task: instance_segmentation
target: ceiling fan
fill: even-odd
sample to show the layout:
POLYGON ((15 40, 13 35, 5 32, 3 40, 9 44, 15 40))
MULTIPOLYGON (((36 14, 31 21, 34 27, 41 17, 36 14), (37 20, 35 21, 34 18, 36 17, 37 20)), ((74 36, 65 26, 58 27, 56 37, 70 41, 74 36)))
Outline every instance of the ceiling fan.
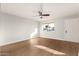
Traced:
POLYGON ((38 11, 39 15, 42 20, 43 16, 50 16, 50 14, 44 14, 46 13, 42 14, 44 13, 40 11, 38 11))
POLYGON ((38 11, 38 15, 41 19, 46 16, 50 16, 50 14, 46 13, 42 13, 44 12, 43 9, 43 4, 40 4, 40 10, 38 11))

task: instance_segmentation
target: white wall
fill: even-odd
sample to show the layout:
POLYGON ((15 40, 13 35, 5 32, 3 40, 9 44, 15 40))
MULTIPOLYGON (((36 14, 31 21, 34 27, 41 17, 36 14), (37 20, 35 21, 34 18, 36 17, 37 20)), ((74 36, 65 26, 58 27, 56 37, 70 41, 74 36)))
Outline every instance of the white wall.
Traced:
POLYGON ((64 39, 68 41, 78 42, 79 44, 79 18, 74 18, 70 19, 66 19, 64 20, 65 26, 65 30, 67 30, 67 34, 66 32, 65 35, 64 39))
POLYGON ((47 38, 51 38, 55 39, 53 38, 58 39, 63 39, 64 37, 64 20, 50 20, 46 21, 40 24, 41 27, 42 27, 43 24, 46 23, 54 22, 55 26, 55 31, 49 31, 51 32, 43 31, 42 28, 40 28, 40 36, 43 37, 47 38))
POLYGON ((1 10, 1 2, 0 4, 0 12, 1 10))
POLYGON ((41 23, 40 26, 41 26, 40 29, 40 36, 42 37, 56 39, 68 41, 77 42, 79 43, 79 18, 66 18, 68 19, 64 18, 66 19, 62 18, 64 19, 59 20, 61 19, 55 20, 50 20, 52 21, 49 20, 41 23), (41 27, 42 27, 42 24, 47 23, 51 23, 49 22, 54 22, 55 24, 55 31, 49 31, 51 32, 43 31, 41 27), (65 33, 65 31, 66 29, 68 33, 65 33))
POLYGON ((16 42, 29 39, 35 37, 39 37, 40 34, 40 37, 50 38, 62 40, 69 41, 78 42, 79 44, 79 18, 75 19, 62 19, 54 20, 50 20, 40 23, 40 27, 39 24, 39 22, 30 20, 31 19, 26 19, 16 16, 0 12, 0 45, 3 45, 16 42), (41 26, 43 25, 41 24, 47 23, 51 23, 49 22, 54 22, 55 24, 55 31, 50 32, 42 31, 41 26), (71 33, 72 35, 73 36, 69 35, 66 37, 66 33, 65 35, 64 32, 66 28, 67 28, 68 29, 69 29, 69 28, 73 31, 71 33), (69 26, 66 27, 65 24, 66 20, 70 21, 66 23, 69 24, 70 27, 68 28, 67 27, 68 27, 69 26), (69 38, 70 37, 72 38, 69 38))
POLYGON ((38 33, 38 23, 39 22, 28 19, 26 19, 16 16, 4 13, 1 12, 0 15, 0 45, 3 45, 16 42, 19 41, 25 40, 35 37, 39 36, 38 33))

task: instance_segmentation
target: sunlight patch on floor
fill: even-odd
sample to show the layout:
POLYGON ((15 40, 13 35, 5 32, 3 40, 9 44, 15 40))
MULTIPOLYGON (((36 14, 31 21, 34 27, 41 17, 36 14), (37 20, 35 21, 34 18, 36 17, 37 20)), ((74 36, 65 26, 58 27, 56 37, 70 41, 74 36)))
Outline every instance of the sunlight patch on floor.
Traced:
POLYGON ((39 45, 34 45, 34 47, 45 50, 45 51, 58 55, 67 55, 65 53, 57 51, 53 49, 49 48, 45 46, 39 45))

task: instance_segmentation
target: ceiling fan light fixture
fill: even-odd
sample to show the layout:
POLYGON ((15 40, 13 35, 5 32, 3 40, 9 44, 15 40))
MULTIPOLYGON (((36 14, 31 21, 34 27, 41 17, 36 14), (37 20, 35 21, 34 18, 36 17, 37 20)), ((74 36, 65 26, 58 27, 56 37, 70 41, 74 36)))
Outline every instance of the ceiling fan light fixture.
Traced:
POLYGON ((40 16, 41 20, 43 17, 44 16, 40 16))

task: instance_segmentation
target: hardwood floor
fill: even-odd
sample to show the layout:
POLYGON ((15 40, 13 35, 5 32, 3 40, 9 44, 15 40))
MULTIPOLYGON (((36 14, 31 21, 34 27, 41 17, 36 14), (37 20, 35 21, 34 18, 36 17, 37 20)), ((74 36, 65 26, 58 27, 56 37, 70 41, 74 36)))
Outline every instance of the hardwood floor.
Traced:
POLYGON ((0 55, 3 56, 77 56, 79 52, 78 53, 79 48, 79 44, 77 43, 65 41, 53 39, 45 38, 33 38, 35 39, 26 40, 21 42, 13 43, 15 44, 10 44, 5 46, 1 46, 0 49, 0 55))

